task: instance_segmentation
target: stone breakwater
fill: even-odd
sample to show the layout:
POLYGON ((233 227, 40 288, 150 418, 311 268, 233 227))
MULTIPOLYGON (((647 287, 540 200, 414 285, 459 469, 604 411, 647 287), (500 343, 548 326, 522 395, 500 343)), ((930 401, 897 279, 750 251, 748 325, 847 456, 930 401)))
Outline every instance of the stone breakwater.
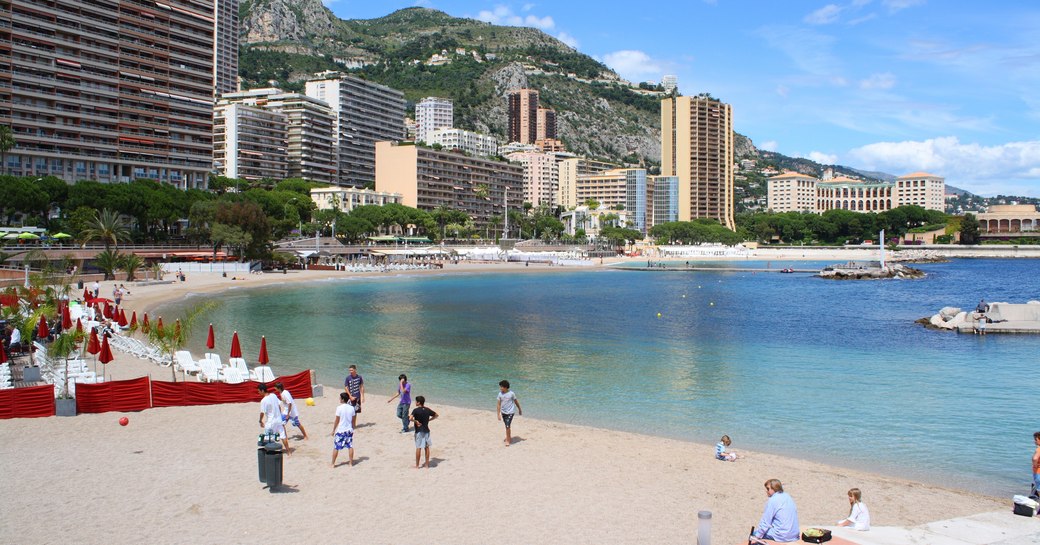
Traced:
POLYGON ((988 312, 965 311, 956 307, 945 307, 933 316, 921 318, 915 321, 930 329, 954 331, 961 333, 971 333, 984 331, 988 333, 1040 333, 1040 301, 1030 301, 1024 304, 1016 304, 1000 302, 990 303, 988 312))
POLYGON ((836 265, 825 267, 817 276, 827 279, 846 280, 865 280, 894 278, 905 279, 916 279, 925 277, 924 271, 896 263, 898 264, 889 264, 884 268, 877 266, 865 266, 853 264, 836 265))

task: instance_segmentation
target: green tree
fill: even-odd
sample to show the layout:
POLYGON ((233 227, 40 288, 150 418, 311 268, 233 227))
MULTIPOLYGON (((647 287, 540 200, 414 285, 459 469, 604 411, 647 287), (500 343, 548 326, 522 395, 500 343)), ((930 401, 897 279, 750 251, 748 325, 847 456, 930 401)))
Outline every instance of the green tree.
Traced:
POLYGON ((90 224, 81 233, 81 238, 85 243, 94 240, 102 240, 107 253, 113 246, 118 250, 118 245, 119 241, 129 239, 129 230, 120 216, 115 212, 106 208, 96 213, 90 224))
POLYGON ((980 239, 980 225, 975 215, 968 213, 963 218, 961 222, 960 233, 960 243, 966 245, 974 245, 979 243, 980 239))
POLYGON ((103 272, 104 276, 104 280, 108 280, 115 279, 115 271, 121 268, 123 261, 123 257, 116 251, 112 251, 107 249, 95 255, 93 262, 95 266, 103 272))
POLYGON ((7 152, 14 148, 16 144, 16 140, 11 127, 7 125, 0 125, 0 162, 2 162, 3 168, 2 173, 7 174, 7 152))
POLYGON ((126 282, 134 282, 136 273, 145 265, 145 260, 136 254, 130 253, 122 256, 122 262, 120 267, 127 275, 126 282))
POLYGON ((215 251, 222 246, 227 246, 229 249, 229 253, 235 253, 241 260, 245 253, 246 248, 253 242, 252 235, 236 225, 229 225, 220 223, 216 223, 212 225, 211 234, 211 239, 215 251))
POLYGON ((176 370, 173 359, 175 352, 185 345, 199 316, 216 307, 216 304, 211 302, 198 305, 189 310, 182 319, 173 323, 166 323, 161 331, 156 327, 152 327, 148 333, 149 342, 160 350, 162 354, 170 358, 170 364, 173 380, 177 381, 176 370))

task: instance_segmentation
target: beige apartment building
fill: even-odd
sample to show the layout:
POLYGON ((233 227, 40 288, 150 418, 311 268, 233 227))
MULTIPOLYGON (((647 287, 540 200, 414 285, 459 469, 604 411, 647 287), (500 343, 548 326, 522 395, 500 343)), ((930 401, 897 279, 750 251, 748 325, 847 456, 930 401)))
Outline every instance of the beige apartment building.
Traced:
POLYGON ((679 183, 679 222, 698 218, 711 218, 717 220, 729 229, 734 229, 734 150, 731 106, 713 98, 677 96, 664 99, 661 104, 662 148, 662 176, 677 176, 679 183))
POLYGON ((597 174, 620 167, 616 164, 580 157, 567 157, 558 162, 558 188, 555 200, 556 204, 570 210, 585 203, 578 200, 578 178, 597 174))
POLYGON ((342 212, 348 213, 358 207, 367 205, 382 206, 388 204, 401 204, 402 198, 401 194, 377 191, 361 188, 331 186, 323 188, 315 188, 310 190, 311 199, 319 210, 337 209, 342 212))
POLYGON ((767 183, 767 207, 774 212, 815 212, 817 208, 817 185, 820 181, 815 177, 795 172, 790 172, 770 178, 767 183))
POLYGON ((391 142, 377 142, 376 147, 376 191, 402 194, 401 204, 428 211, 443 207, 462 211, 468 214, 479 229, 488 226, 493 217, 503 217, 506 211, 522 211, 524 170, 520 165, 462 154, 457 152, 441 151, 421 146, 391 142))
POLYGON ((523 195, 523 201, 530 203, 536 208, 544 205, 551 208, 556 204, 555 199, 559 186, 559 171, 555 155, 541 152, 515 152, 506 156, 509 160, 521 164, 524 170, 523 195))
POLYGON ((627 185, 629 173, 635 171, 643 172, 645 177, 645 171, 641 169, 630 169, 617 168, 606 171, 577 177, 576 184, 576 200, 579 205, 583 205, 591 199, 599 203, 601 208, 615 208, 619 205, 626 206, 628 202, 628 196, 627 185))
POLYGON ((944 197, 945 183, 942 177, 924 173, 916 173, 900 177, 895 181, 864 181, 841 176, 827 180, 820 180, 815 177, 798 173, 789 172, 769 178, 767 193, 767 208, 775 212, 785 212, 794 211, 820 214, 828 210, 837 209, 861 212, 881 212, 906 205, 917 205, 927 209, 943 211, 945 207, 944 197))
POLYGON ((536 113, 536 130, 534 142, 549 140, 555 140, 557 137, 557 118, 555 110, 539 106, 536 113))
POLYGON ((286 126, 286 116, 279 112, 270 111, 258 106, 222 101, 214 108, 213 140, 214 144, 213 162, 215 170, 223 177, 251 180, 271 179, 281 180, 287 177, 286 126))
POLYGON ((205 188, 212 163, 212 152, 215 34, 214 5, 185 0, 167 0, 161 3, 108 0, 47 0, 9 0, 0 4, 0 43, 7 53, 0 59, 0 124, 11 126, 17 144, 6 155, 6 170, 10 175, 56 176, 71 182, 84 179, 115 183, 146 177, 183 188, 205 188))

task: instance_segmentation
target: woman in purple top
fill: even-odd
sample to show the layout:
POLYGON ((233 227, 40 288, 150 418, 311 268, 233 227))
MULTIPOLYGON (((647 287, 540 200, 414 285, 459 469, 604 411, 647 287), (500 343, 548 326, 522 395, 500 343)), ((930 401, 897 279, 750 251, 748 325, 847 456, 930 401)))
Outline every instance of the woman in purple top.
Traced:
POLYGON ((399 383, 397 393, 387 401, 391 403, 394 399, 401 398, 397 407, 397 416, 402 422, 403 428, 401 433, 405 433, 409 432, 409 411, 411 402, 411 398, 410 394, 411 386, 405 374, 399 375, 399 383))

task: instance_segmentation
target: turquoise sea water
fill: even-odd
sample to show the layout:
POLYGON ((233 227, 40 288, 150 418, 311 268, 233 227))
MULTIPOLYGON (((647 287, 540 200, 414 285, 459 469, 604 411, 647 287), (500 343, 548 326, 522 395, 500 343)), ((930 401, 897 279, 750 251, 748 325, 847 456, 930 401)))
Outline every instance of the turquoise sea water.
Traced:
MULTIPOLYGON (((430 403, 493 409, 499 379, 511 380, 528 416, 714 443, 724 433, 733 437, 735 449, 748 448, 855 467, 1001 495, 1027 491, 1033 432, 1040 429, 1036 399, 1040 386, 1040 336, 975 336, 927 330, 912 322, 947 305, 973 308, 979 299, 1018 302, 1040 298, 1037 260, 960 260, 952 263, 918 265, 930 275, 917 281, 828 281, 801 274, 602 270, 527 274, 487 274, 408 277, 366 277, 227 293, 221 306, 200 320, 217 328, 218 351, 227 354, 232 329, 238 329, 247 358, 255 361, 261 335, 265 335, 276 372, 314 368, 323 384, 338 385, 349 363, 358 364, 369 391, 390 394, 398 374, 404 372, 430 403)), ((204 352, 206 327, 198 326, 191 347, 197 356, 204 352)), ((824 263, 784 263, 792 268, 819 268, 824 263)), ((765 262, 741 262, 741 266, 766 268, 765 262)))

